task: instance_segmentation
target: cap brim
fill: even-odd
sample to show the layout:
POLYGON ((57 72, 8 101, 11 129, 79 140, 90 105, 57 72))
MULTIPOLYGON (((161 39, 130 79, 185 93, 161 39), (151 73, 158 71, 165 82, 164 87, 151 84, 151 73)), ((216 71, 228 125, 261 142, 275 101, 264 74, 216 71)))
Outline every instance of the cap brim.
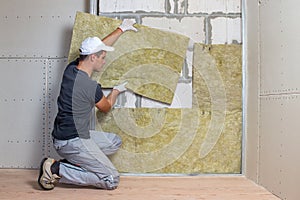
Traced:
POLYGON ((80 55, 89 55, 102 51, 114 51, 114 47, 109 46, 105 46, 101 45, 102 46, 97 46, 99 47, 93 50, 94 51, 85 52, 81 50, 80 51, 80 55))
POLYGON ((114 47, 109 46, 105 46, 101 48, 103 49, 101 50, 110 51, 114 51, 114 47))

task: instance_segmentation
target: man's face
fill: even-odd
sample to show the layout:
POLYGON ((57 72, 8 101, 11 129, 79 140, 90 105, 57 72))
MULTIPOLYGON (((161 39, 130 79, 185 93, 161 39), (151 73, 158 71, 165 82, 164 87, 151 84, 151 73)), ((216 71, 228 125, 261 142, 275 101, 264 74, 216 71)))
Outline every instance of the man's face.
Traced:
POLYGON ((103 53, 98 56, 96 53, 95 55, 94 59, 95 57, 94 63, 95 61, 94 65, 95 63, 94 67, 94 71, 99 72, 100 72, 102 68, 105 63, 106 52, 104 51, 101 52, 103 53))

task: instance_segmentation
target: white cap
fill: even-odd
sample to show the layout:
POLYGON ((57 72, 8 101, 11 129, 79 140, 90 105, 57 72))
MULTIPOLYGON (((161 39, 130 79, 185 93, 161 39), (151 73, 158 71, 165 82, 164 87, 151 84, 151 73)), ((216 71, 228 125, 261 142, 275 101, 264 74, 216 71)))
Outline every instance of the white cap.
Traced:
POLYGON ((88 37, 83 41, 79 50, 80 50, 80 55, 89 55, 95 53, 96 53, 102 50, 107 51, 113 51, 114 49, 114 48, 110 46, 106 46, 98 37, 88 37))

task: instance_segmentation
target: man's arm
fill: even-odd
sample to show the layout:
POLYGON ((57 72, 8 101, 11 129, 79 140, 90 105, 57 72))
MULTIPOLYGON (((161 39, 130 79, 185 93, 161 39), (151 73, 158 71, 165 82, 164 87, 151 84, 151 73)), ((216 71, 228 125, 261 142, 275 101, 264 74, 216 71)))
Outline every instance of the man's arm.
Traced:
POLYGON ((121 84, 114 87, 110 94, 107 97, 103 96, 101 100, 95 104, 98 109, 105 113, 109 112, 111 108, 112 108, 116 101, 118 95, 123 92, 127 90, 126 86, 127 82, 125 82, 121 84))
POLYGON ((120 92, 118 90, 114 89, 113 89, 109 95, 107 97, 103 96, 101 100, 96 103, 95 106, 101 111, 105 113, 109 112, 115 103, 118 95, 119 95, 120 92))
MULTIPOLYGON (((111 107, 112 108, 116 101, 117 97, 120 93, 125 91, 126 89, 125 85, 128 83, 126 82, 116 86, 115 86, 111 92, 107 97, 103 96, 101 100, 96 103, 95 105, 100 111, 105 112, 105 113, 110 111, 111 107)), ((125 31, 132 30, 136 32, 137 32, 137 29, 134 27, 133 26, 135 23, 135 21, 128 19, 124 19, 126 20, 123 20, 121 25, 115 30, 107 36, 101 40, 106 44, 106 45, 111 46, 114 44, 125 31)))
POLYGON ((106 44, 106 45, 111 46, 117 41, 122 34, 123 33, 121 29, 118 28, 115 30, 107 36, 101 40, 106 44))

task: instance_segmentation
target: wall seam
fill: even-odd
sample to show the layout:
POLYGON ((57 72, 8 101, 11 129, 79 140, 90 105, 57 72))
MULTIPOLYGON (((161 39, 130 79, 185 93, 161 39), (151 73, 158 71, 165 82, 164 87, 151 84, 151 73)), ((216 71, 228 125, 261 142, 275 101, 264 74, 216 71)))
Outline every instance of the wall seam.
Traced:
POLYGON ((258 138, 257 145, 258 143, 257 150, 257 168, 256 170, 257 174, 257 178, 256 176, 257 183, 261 185, 260 178, 260 152, 261 142, 260 138, 261 136, 260 132, 261 128, 260 122, 261 116, 261 100, 260 96, 261 86, 261 36, 260 32, 261 22, 261 9, 260 4, 261 6, 261 1, 259 1, 258 4, 258 30, 257 34, 258 42, 258 56, 257 54, 258 60, 257 70, 258 74, 258 81, 257 86, 258 90, 258 98, 257 96, 258 101, 258 105, 257 109, 258 115, 258 119, 257 123, 258 129, 258 138))

